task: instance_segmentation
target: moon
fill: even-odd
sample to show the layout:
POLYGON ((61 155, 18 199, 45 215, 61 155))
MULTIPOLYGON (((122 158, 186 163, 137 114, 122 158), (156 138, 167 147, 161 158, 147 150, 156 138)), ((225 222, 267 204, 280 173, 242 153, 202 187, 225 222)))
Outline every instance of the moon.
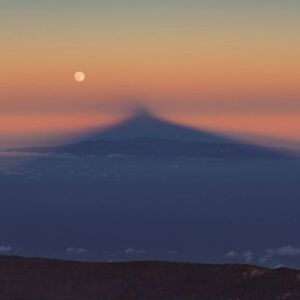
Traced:
POLYGON ((83 72, 79 71, 80 72, 76 72, 74 75, 74 77, 77 82, 81 82, 84 81, 86 76, 85 75, 83 72))

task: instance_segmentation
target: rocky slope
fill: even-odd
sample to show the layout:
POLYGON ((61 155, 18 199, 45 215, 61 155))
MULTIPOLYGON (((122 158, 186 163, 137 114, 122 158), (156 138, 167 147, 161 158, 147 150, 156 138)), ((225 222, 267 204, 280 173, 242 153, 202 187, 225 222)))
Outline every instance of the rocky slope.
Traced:
POLYGON ((0 299, 11 300, 58 300, 62 299, 67 300, 146 299, 180 299, 215 300, 219 299, 244 300, 251 300, 300 299, 300 271, 283 268, 273 270, 249 265, 212 265, 177 263, 155 262, 102 263, 75 262, 44 259, 12 257, 0 257, 0 299))

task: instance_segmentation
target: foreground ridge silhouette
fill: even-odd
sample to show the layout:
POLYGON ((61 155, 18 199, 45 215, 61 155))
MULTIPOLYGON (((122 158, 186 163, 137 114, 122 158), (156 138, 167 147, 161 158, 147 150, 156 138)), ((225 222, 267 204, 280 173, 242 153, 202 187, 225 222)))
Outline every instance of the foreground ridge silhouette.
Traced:
POLYGON ((11 257, 0 257, 0 300, 29 300, 33 299, 48 300, 70 299, 79 300, 120 299, 124 300, 145 299, 179 299, 185 300, 194 299, 209 300, 218 299, 249 300, 300 299, 300 271, 293 270, 288 268, 270 269, 249 265, 216 265, 158 262, 95 263, 67 261, 33 258, 11 257))

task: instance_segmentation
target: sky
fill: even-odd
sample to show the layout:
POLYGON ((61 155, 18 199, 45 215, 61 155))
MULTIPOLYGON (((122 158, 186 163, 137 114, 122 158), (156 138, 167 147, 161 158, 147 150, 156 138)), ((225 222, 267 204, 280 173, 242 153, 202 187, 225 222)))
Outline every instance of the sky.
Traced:
POLYGON ((157 115, 181 124, 213 130, 263 142, 274 143, 280 146, 300 146, 300 2, 296 0, 254 0, 250 1, 236 0, 159 0, 80 0, 0 0, 0 7, 0 147, 9 144, 30 142, 41 143, 72 134, 87 128, 108 126, 128 116, 135 105, 143 105, 157 115), (74 80, 75 71, 84 71, 87 80, 79 83, 74 80))

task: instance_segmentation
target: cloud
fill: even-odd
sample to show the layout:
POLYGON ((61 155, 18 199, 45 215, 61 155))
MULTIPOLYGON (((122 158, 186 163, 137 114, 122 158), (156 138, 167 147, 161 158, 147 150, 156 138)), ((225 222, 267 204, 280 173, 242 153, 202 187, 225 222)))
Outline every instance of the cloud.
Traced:
POLYGON ((288 246, 283 246, 279 248, 271 249, 266 249, 265 252, 264 256, 258 261, 261 263, 265 263, 271 259, 275 257, 282 256, 299 256, 300 254, 300 247, 294 247, 290 245, 286 245, 288 246))
POLYGON ((265 255, 266 257, 281 256, 296 256, 300 255, 300 247, 294 247, 289 245, 274 249, 266 249, 265 251, 265 255))
POLYGON ((169 254, 175 255, 179 253, 178 252, 177 250, 169 250, 168 253, 169 254))
POLYGON ((270 258, 272 258, 272 256, 265 255, 259 259, 259 263, 262 264, 263 264, 267 263, 270 258))
POLYGON ((238 254, 234 251, 232 251, 234 250, 230 251, 224 255, 226 258, 233 258, 237 256, 238 254))
POLYGON ((252 261, 253 257, 253 252, 251 250, 247 250, 243 252, 242 255, 242 256, 245 260, 245 262, 250 263, 252 261))
POLYGON ((289 245, 287 246, 286 246, 279 248, 276 250, 276 254, 280 256, 293 256, 300 255, 300 247, 296 248, 289 245))
POLYGON ((228 252, 224 255, 225 258, 230 259, 238 258, 243 259, 246 263, 250 263, 253 260, 254 254, 251 250, 246 250, 240 253, 237 252, 233 250, 232 250, 228 252))
POLYGON ((0 246, 0 253, 7 253, 11 251, 12 249, 12 247, 10 246, 0 246))
POLYGON ((66 252, 69 254, 81 255, 84 254, 88 252, 88 250, 84 248, 78 248, 70 247, 66 249, 66 252))
POLYGON ((148 253, 148 250, 144 249, 137 249, 131 248, 127 248, 126 250, 125 248, 125 253, 128 254, 143 254, 148 253))
POLYGON ((14 156, 23 157, 48 157, 53 156, 53 154, 49 152, 45 153, 33 152, 23 150, 25 151, 22 151, 13 150, 11 151, 1 151, 1 156, 10 157, 16 157, 14 156))
MULTIPOLYGON (((257 261, 261 264, 267 264, 274 263, 279 264, 275 261, 277 261, 279 257, 283 257, 300 256, 300 247, 294 247, 290 245, 286 245, 278 248, 269 248, 265 250, 264 249, 264 254, 257 261)), ((227 259, 241 259, 248 263, 252 262, 254 258, 254 252, 251 250, 246 250, 242 252, 239 252, 232 250, 228 252, 223 256, 227 259)))

